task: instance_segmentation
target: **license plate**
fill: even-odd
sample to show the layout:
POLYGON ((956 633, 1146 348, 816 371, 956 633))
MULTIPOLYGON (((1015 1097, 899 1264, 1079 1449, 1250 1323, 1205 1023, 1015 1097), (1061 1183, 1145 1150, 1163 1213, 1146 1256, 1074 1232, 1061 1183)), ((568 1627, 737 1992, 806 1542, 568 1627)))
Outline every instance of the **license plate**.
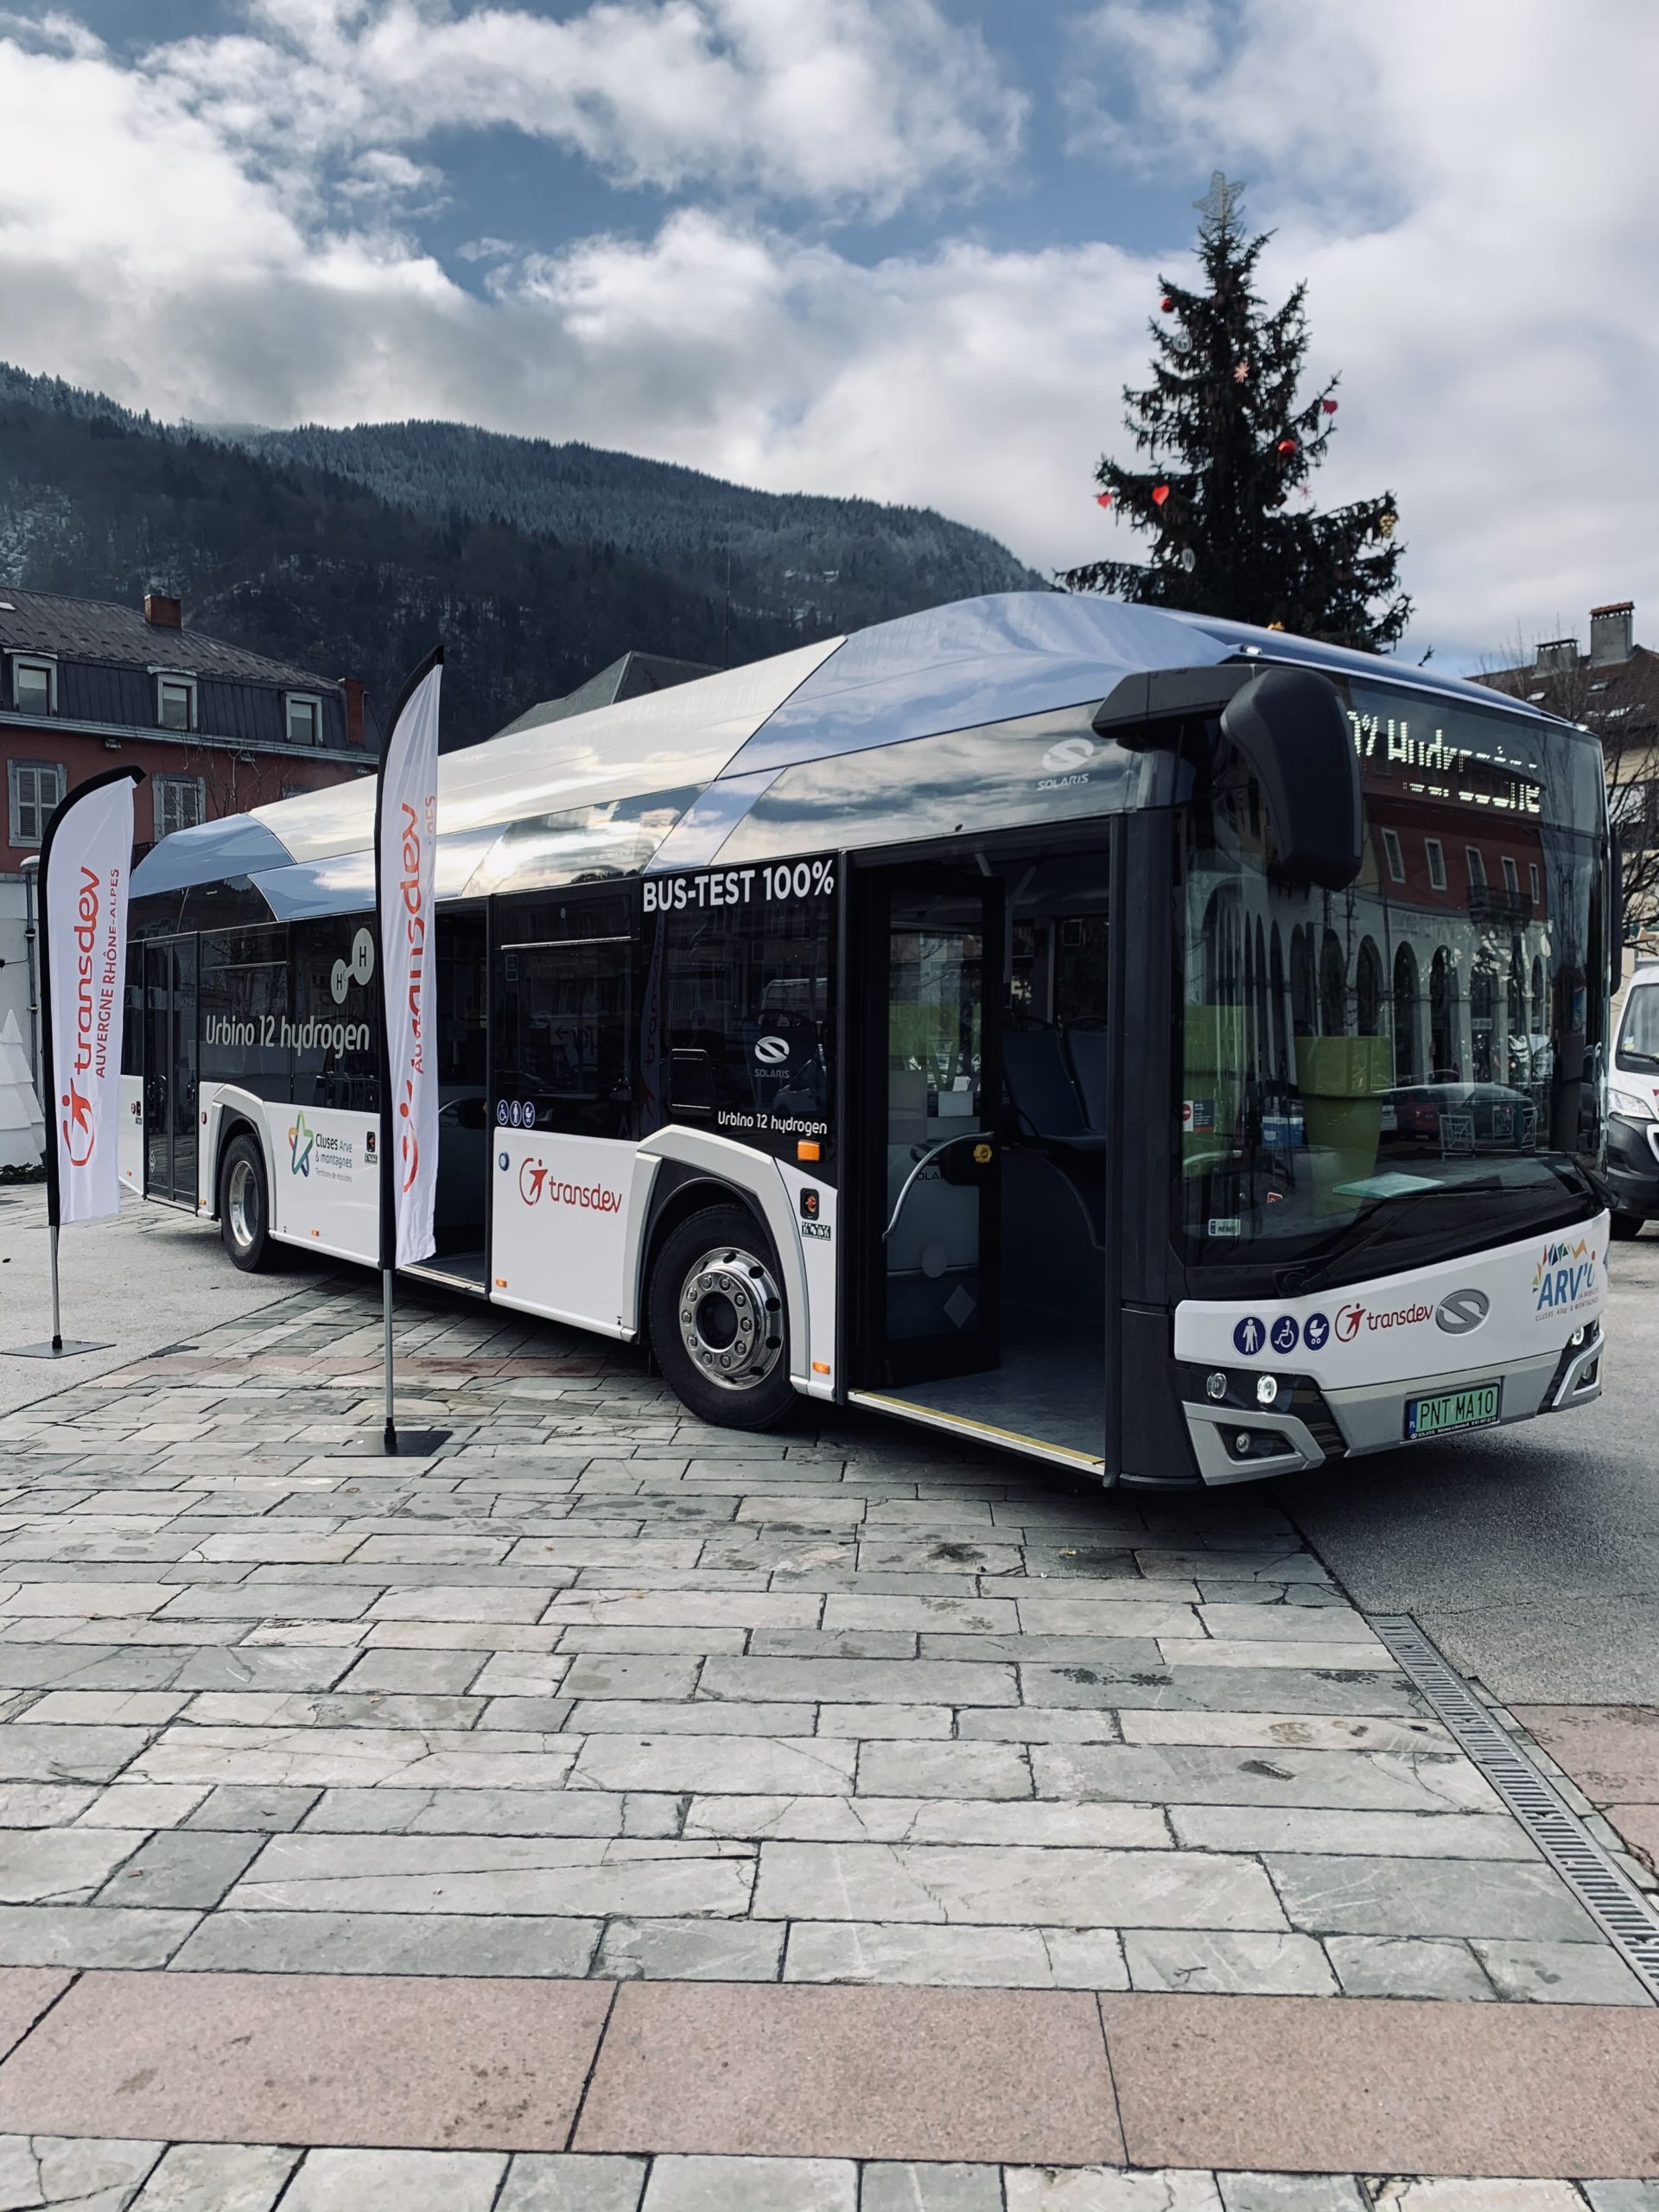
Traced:
POLYGON ((1501 1384, 1495 1381, 1474 1385, 1456 1391, 1408 1401, 1406 1410, 1405 1438, 1411 1440, 1495 1424, 1500 1417, 1501 1384))

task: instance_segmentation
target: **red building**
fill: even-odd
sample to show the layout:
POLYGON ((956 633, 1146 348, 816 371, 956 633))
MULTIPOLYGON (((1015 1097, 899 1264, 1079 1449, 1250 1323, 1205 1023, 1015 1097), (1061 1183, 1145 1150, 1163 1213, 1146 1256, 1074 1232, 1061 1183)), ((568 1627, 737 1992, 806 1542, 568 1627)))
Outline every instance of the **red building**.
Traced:
POLYGON ((146 772, 135 802, 138 853, 172 830, 373 772, 378 741, 365 727, 363 684, 281 663, 186 627, 180 600, 152 592, 140 608, 0 586, 0 1028, 14 1011, 25 1036, 29 1027, 23 861, 38 853, 50 814, 71 789, 103 769, 130 763, 146 772))

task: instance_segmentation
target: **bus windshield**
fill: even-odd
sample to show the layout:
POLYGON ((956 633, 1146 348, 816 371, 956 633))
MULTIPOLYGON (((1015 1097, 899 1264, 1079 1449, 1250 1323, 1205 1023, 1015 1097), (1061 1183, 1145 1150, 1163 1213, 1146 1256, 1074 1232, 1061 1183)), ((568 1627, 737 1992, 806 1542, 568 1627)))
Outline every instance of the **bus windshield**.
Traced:
POLYGON ((1179 819, 1176 929, 1182 982, 1176 1219, 1189 1261, 1207 1268, 1284 1266, 1283 1288, 1311 1288, 1415 1265, 1585 1217, 1601 1204, 1584 1166, 1596 1158, 1606 969, 1600 884, 1604 798, 1596 747, 1566 728, 1356 683, 1340 685, 1361 763, 1365 834, 1361 874, 1347 890, 1328 893, 1275 874, 1259 790, 1224 745, 1200 765, 1179 819))

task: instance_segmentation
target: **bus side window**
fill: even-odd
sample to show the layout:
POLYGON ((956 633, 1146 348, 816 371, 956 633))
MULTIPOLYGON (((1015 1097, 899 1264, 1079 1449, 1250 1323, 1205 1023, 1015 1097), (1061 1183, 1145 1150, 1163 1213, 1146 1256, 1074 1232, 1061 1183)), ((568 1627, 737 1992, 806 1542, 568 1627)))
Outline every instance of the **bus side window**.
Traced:
POLYGON ((632 937, 610 933, 619 920, 614 897, 601 905, 568 898, 500 917, 493 1018, 493 1091, 502 1104, 534 1107, 534 1127, 567 1134, 615 1138, 630 1135, 633 1120, 632 937), (529 931, 538 927, 556 933, 532 939, 529 931))
POLYGON ((359 913, 293 925, 290 938, 291 1017, 286 1027, 292 1053, 293 1102, 299 1105, 366 1112, 378 1111, 379 1098, 379 985, 373 957, 372 916, 359 913))
POLYGON ((202 1081, 235 1084, 262 1097, 286 1102, 289 1097, 289 991, 288 932, 281 928, 204 932, 200 938, 200 1071, 202 1081))
MULTIPOLYGON (((832 894, 771 898, 760 895, 735 906, 684 906, 667 912, 658 924, 668 1117, 715 1129, 793 1162, 802 1140, 822 1143, 828 1138, 834 1073, 833 963, 835 931, 832 894)), ((827 1143, 820 1160, 827 1173, 830 1164, 827 1143)))

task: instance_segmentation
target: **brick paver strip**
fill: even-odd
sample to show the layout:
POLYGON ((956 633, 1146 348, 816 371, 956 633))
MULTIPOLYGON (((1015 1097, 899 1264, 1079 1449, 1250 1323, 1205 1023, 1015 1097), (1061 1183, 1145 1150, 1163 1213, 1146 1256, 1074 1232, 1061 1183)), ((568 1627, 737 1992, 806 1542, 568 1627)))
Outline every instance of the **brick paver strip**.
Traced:
POLYGON ((587 2152, 664 2152, 939 2161, 1120 2162, 1124 2156, 1095 1999, 1087 1993, 633 1983, 620 1989, 572 2147, 587 2152))
POLYGON ((1628 1846, 1659 1871, 1659 1707, 1561 1705, 1516 1707, 1515 1717, 1613 1825, 1628 1846))
POLYGON ((1659 2010, 1617 2007, 1478 2005, 1430 2001, 1132 1994, 1101 1998, 1128 2159, 1143 2164, 1484 2176, 1541 2175, 1659 2177, 1659 2010))
POLYGON ((73 1978, 68 1973, 49 1968, 0 1968, 0 2056, 16 2046, 70 1984, 73 1978))
POLYGON ((556 2150, 564 2148, 611 1999, 611 1988, 594 1982, 446 1980, 94 1972, 84 1976, 0 2069, 0 2131, 168 2140, 281 2142, 297 2145, 556 2150))

